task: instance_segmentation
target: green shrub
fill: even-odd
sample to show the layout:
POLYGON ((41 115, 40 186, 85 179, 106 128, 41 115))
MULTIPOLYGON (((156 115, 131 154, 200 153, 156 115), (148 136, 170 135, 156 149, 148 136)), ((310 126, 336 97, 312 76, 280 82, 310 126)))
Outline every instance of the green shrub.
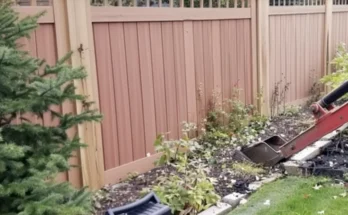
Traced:
MULTIPOLYGON (((158 178, 159 183, 155 186, 152 189, 164 204, 170 206, 174 214, 194 214, 216 203, 220 198, 216 193, 212 182, 206 175, 203 168, 191 159, 188 158, 196 155, 195 151, 204 151, 195 138, 190 139, 187 134, 191 131, 187 128, 183 130, 184 134, 182 139, 169 141, 165 140, 163 135, 158 136, 155 142, 155 147, 156 151, 162 153, 161 157, 156 162, 157 165, 163 165, 168 164, 174 167, 177 171, 168 175, 158 178)), ((145 189, 142 193, 147 193, 150 189, 145 189)))
POLYGON ((201 211, 209 207, 217 202, 220 198, 215 192, 213 184, 209 178, 207 178, 205 172, 201 169, 197 168, 188 170, 181 176, 177 175, 171 175, 166 177, 160 178, 160 183, 153 188, 153 190, 163 203, 169 205, 171 208, 173 213, 178 214, 178 213, 187 214, 196 214, 201 211))
POLYGON ((100 121, 101 116, 93 110, 84 109, 81 113, 76 115, 71 113, 61 114, 54 111, 52 107, 61 105, 67 100, 85 102, 87 96, 76 94, 73 82, 85 78, 86 74, 83 68, 72 68, 65 63, 69 58, 71 53, 52 66, 45 64, 44 60, 33 58, 27 52, 21 51, 17 43, 20 38, 29 36, 38 26, 37 21, 40 15, 19 20, 18 14, 14 12, 10 3, 0 3, 0 146, 0 214, 5 215, 59 215, 63 214, 70 215, 85 215, 91 213, 90 193, 85 189, 77 190, 68 183, 56 183, 55 180, 57 175, 70 169, 69 159, 73 156, 72 153, 85 145, 81 143, 78 137, 68 138, 67 130, 87 121, 100 121), (36 119, 43 120, 43 114, 50 116, 57 121, 55 126, 44 126, 25 117, 30 114, 36 119), (17 119, 22 123, 13 123, 17 119))
POLYGON ((321 82, 325 84, 327 86, 333 89, 339 86, 345 81, 348 80, 348 54, 345 47, 345 44, 340 44, 338 47, 337 52, 335 57, 331 62, 334 66, 335 72, 332 73, 321 78, 321 82))

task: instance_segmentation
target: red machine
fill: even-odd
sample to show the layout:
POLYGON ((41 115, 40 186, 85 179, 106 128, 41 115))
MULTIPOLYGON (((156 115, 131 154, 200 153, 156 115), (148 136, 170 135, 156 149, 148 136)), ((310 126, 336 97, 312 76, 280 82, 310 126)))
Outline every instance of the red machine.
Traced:
POLYGON ((348 122, 348 102, 338 107, 337 107, 332 104, 348 92, 348 80, 339 87, 311 106, 311 110, 316 120, 315 125, 311 127, 304 132, 297 136, 287 143, 279 136, 274 136, 262 142, 257 143, 241 150, 237 152, 243 158, 253 162, 267 166, 273 166, 282 160, 290 158, 293 155, 308 146, 319 140, 324 136, 336 130, 348 122))

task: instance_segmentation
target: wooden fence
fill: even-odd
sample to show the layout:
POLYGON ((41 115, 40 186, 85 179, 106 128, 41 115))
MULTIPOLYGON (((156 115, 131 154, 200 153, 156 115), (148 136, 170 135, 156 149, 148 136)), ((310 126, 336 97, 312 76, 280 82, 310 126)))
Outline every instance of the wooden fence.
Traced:
MULTIPOLYGON (((87 185, 95 189, 107 183, 116 183, 130 172, 143 172, 153 168, 153 161, 159 156, 154 152, 153 142, 157 134, 169 132, 168 138, 179 138, 181 133, 181 122, 186 121, 200 124, 208 111, 213 98, 220 102, 226 98, 231 98, 233 89, 237 87, 243 90, 240 97, 244 102, 258 105, 261 111, 267 114, 272 106, 271 99, 277 86, 283 88, 289 83, 285 100, 287 104, 299 103, 308 97, 311 85, 323 75, 332 71, 328 62, 334 54, 338 43, 348 42, 348 27, 345 23, 348 17, 348 1, 294 0, 189 0, 116 0, 91 0, 92 6, 85 0, 20 0, 16 9, 22 16, 46 10, 47 14, 40 19, 40 26, 29 40, 22 41, 34 56, 45 58, 50 64, 70 50, 77 52, 72 59, 72 66, 84 65, 89 73, 89 77, 82 82, 76 82, 79 92, 89 94, 104 115, 102 124, 85 124, 71 131, 71 135, 76 132, 90 146, 82 151, 70 162, 81 165, 81 169, 75 169, 60 176, 59 181, 69 180, 76 186, 87 185), (258 93, 263 93, 263 100, 257 101, 258 93)), ((59 110, 69 112, 81 110, 81 104, 64 104, 59 110)))

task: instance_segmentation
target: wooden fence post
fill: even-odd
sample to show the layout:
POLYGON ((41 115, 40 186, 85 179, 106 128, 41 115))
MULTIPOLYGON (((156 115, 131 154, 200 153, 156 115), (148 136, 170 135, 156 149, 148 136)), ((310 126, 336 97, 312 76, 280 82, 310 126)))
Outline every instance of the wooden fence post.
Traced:
MULTIPOLYGON (((325 29, 324 48, 324 75, 332 74, 331 73, 331 63, 330 63, 332 59, 331 51, 332 49, 331 37, 332 27, 332 13, 333 1, 331 0, 326 0, 325 20, 325 29)), ((330 89, 327 87, 325 87, 325 90, 327 93, 330 89)))
POLYGON ((252 77, 252 103, 257 107, 259 112, 261 112, 261 103, 259 99, 258 98, 260 93, 259 89, 258 72, 258 50, 257 45, 258 45, 257 24, 257 4, 256 0, 251 0, 251 40, 252 48, 251 46, 252 60, 252 77))
POLYGON ((257 54, 258 58, 257 63, 257 72, 258 92, 262 93, 260 104, 260 112, 268 116, 270 107, 269 108, 270 103, 269 94, 270 96, 269 81, 269 1, 263 0, 257 0, 257 49, 258 47, 257 54))
MULTIPOLYGON (((90 101, 94 101, 97 108, 99 108, 99 100, 95 58, 92 25, 90 13, 90 6, 89 1, 83 0, 64 0, 66 3, 70 45, 71 49, 74 53, 71 60, 72 66, 84 66, 88 74, 87 78, 81 81, 76 81, 75 84, 78 93, 88 95, 90 101)), ((101 124, 92 122, 90 123, 85 123, 78 126, 78 134, 82 141, 89 146, 80 150, 81 166, 83 185, 87 186, 93 190, 101 187, 104 183, 104 164, 101 131, 101 124)), ((76 102, 76 112, 81 113, 83 106, 80 102, 76 102)))
MULTIPOLYGON (((69 34, 67 15, 67 9, 65 1, 52 1, 54 15, 55 23, 55 32, 56 42, 57 54, 58 58, 62 58, 70 51, 69 34)), ((72 168, 67 174, 68 179, 70 183, 76 187, 81 187, 82 183, 82 177, 80 168, 72 168)), ((73 102, 67 100, 62 106, 62 113, 66 114, 74 110, 75 106, 73 102)), ((79 158, 79 152, 75 152, 74 157, 71 158, 69 162, 72 165, 80 165, 79 158)), ((69 138, 73 138, 77 131, 77 127, 67 130, 69 138)))

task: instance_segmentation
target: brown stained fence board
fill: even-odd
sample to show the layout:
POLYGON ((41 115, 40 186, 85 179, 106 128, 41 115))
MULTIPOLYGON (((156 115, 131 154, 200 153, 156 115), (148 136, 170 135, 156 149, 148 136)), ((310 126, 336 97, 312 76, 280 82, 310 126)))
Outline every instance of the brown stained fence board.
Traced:
POLYGON ((213 61, 212 50, 212 21, 204 21, 202 22, 203 44, 203 52, 204 72, 204 83, 205 99, 205 103, 206 111, 208 111, 212 97, 214 85, 213 61))
POLYGON ((160 134, 164 133, 168 131, 167 120, 167 115, 166 111, 167 109, 166 100, 165 81, 164 76, 163 53, 161 23, 157 22, 152 22, 154 23, 150 23, 150 33, 151 49, 152 63, 153 73, 154 93, 156 116, 156 134, 160 134))
POLYGON ((228 82, 226 83, 227 87, 228 95, 227 99, 232 97, 233 95, 233 90, 236 90, 236 88, 239 88, 238 84, 239 74, 242 71, 239 71, 239 65, 243 62, 238 62, 238 55, 242 55, 242 54, 238 48, 238 44, 243 42, 242 41, 238 41, 238 29, 237 25, 240 20, 229 20, 228 23, 228 30, 226 39, 227 39, 226 43, 228 44, 227 54, 228 58, 228 68, 226 77, 228 82))
POLYGON ((203 43, 203 36, 202 32, 203 28, 202 25, 202 21, 195 21, 194 23, 193 21, 194 41, 195 68, 196 86, 197 116, 197 124, 200 125, 202 121, 205 116, 205 92, 204 68, 203 43))
POLYGON ((143 111, 143 102, 141 88, 140 68, 139 61, 139 53, 137 35, 137 28, 136 23, 125 23, 124 26, 124 32, 125 44, 128 81, 129 95, 130 103, 131 119, 132 135, 133 155, 133 159, 136 160, 142 158, 146 155, 145 140, 144 118, 143 111))
POLYGON ((296 95, 296 85, 297 87, 296 78, 296 74, 297 72, 295 68, 296 68, 296 64, 295 60, 296 56, 295 52, 296 44, 295 37, 296 39, 296 32, 295 17, 294 15, 290 15, 289 18, 289 41, 290 45, 289 56, 289 73, 291 85, 290 87, 291 87, 289 99, 289 101, 293 101, 297 100, 296 95))
POLYGON ((166 99, 167 109, 167 118, 168 124, 169 138, 178 138, 179 132, 177 121, 178 117, 177 108, 177 93, 176 84, 175 69, 175 65, 173 59, 174 59, 173 28, 173 23, 169 22, 162 22, 162 34, 163 52, 164 68, 165 76, 164 74, 165 80, 166 99))
MULTIPOLYGON (((224 20, 225 21, 220 21, 220 36, 221 52, 220 57, 221 55, 221 65, 222 89, 222 93, 221 97, 224 99, 230 97, 230 91, 228 90, 230 81, 229 80, 229 61, 228 50, 230 50, 228 46, 228 35, 229 27, 227 19, 226 21, 224 20)), ((232 48, 231 51, 233 51, 232 48)))
POLYGON ((152 71, 152 62, 151 64, 152 59, 150 49, 151 51, 150 30, 149 23, 143 22, 145 23, 137 23, 138 35, 138 44, 140 64, 141 82, 143 102, 144 125, 145 133, 146 154, 149 153, 154 153, 154 147, 153 143, 156 137, 156 124, 154 99, 154 95, 153 84, 154 86, 152 71))
POLYGON ((248 104, 252 104, 252 87, 251 89, 252 83, 252 72, 251 68, 252 64, 251 51, 251 25, 250 20, 245 20, 243 21, 244 29, 244 41, 245 41, 244 45, 245 55, 244 54, 245 62, 244 60, 245 66, 245 84, 244 91, 247 105, 248 104))
POLYGON ((187 98, 187 91, 185 71, 185 61, 184 48, 185 50, 184 41, 184 27, 182 22, 173 22, 173 33, 174 57, 176 86, 177 92, 177 98, 178 118, 177 125, 180 132, 182 128, 182 121, 188 121, 187 98))
POLYGON ((193 22, 191 21, 185 21, 184 24, 184 42, 185 50, 184 48, 185 62, 186 83, 187 91, 187 100, 188 118, 189 122, 196 123, 197 125, 197 116, 196 89, 197 85, 195 79, 195 66, 194 47, 193 26, 193 22))
POLYGON ((292 71, 290 58, 291 52, 290 52, 292 43, 291 45, 290 40, 291 40, 290 36, 292 30, 294 30, 290 28, 291 23, 290 19, 291 15, 286 15, 284 16, 285 20, 285 35, 284 40, 285 48, 283 48, 283 50, 285 49, 285 53, 284 57, 285 57, 284 63, 285 67, 285 72, 286 82, 284 83, 284 87, 287 83, 291 84, 289 86, 289 90, 287 90, 286 95, 285 101, 286 103, 290 101, 291 99, 291 91, 292 87, 291 78, 291 71, 292 71))
POLYGON ((132 131, 131 124, 133 123, 131 118, 131 114, 129 85, 128 80, 129 76, 126 58, 126 50, 124 30, 124 25, 121 23, 110 23, 109 26, 111 39, 110 44, 112 60, 113 70, 113 78, 114 86, 116 117, 117 121, 117 128, 119 147, 119 155, 109 152, 108 156, 119 157, 120 165, 128 163, 134 160, 133 157, 133 145, 132 131))
POLYGON ((221 61, 221 50, 220 31, 220 21, 212 21, 212 55, 213 60, 214 86, 214 90, 218 97, 218 98, 217 102, 221 104, 222 102, 222 76, 221 78, 222 73, 221 66, 222 68, 221 61))
POLYGON ((299 53, 301 53, 302 67, 301 65, 302 70, 300 75, 301 77, 300 83, 301 87, 301 97, 305 97, 306 94, 305 89, 306 83, 305 85, 306 78, 305 80, 305 75, 306 75, 308 71, 306 67, 306 63, 309 61, 306 58, 307 54, 306 49, 307 40, 306 39, 307 31, 306 33, 307 27, 306 21, 307 15, 303 15, 300 23, 301 27, 301 48, 302 52, 299 53))
MULTIPOLYGON (((275 87, 276 79, 274 73, 275 70, 276 72, 276 65, 277 61, 275 60, 276 54, 276 44, 277 46, 276 39, 276 31, 275 27, 276 23, 276 17, 274 16, 270 16, 269 21, 270 24, 268 25, 270 26, 269 33, 269 40, 271 41, 269 44, 269 55, 270 59, 269 68, 270 70, 269 83, 271 87, 271 92, 272 92, 274 85, 275 87)), ((272 98, 270 94, 268 98, 272 98)))
POLYGON ((110 39, 109 24, 107 23, 100 24, 94 25, 94 34, 95 42, 96 60, 97 70, 99 86, 101 111, 103 114, 104 118, 102 122, 102 134, 104 146, 103 148, 104 152, 104 161, 105 169, 109 169, 120 165, 119 156, 119 147, 117 127, 117 121, 115 103, 116 105, 113 77, 113 68, 111 51, 110 44, 110 39))
MULTIPOLYGON (((237 47, 237 30, 236 23, 239 21, 235 20, 228 20, 227 23, 227 27, 225 33, 225 40, 224 44, 226 45, 227 49, 225 49, 225 53, 226 57, 227 65, 225 73, 225 77, 226 79, 224 83, 225 87, 225 90, 226 94, 225 99, 230 99, 233 95, 233 89, 236 85, 238 80, 238 73, 237 69, 238 65, 237 60, 237 52, 238 54, 237 47)), ((230 111, 230 108, 225 110, 230 111)))
POLYGON ((238 20, 236 26, 236 33, 237 53, 236 51, 237 57, 237 65, 238 79, 234 82, 231 83, 237 83, 238 80, 238 88, 241 89, 239 96, 239 99, 243 102, 247 101, 246 100, 245 93, 245 86, 246 88, 245 82, 246 78, 245 77, 245 51, 244 46, 245 42, 244 31, 244 24, 242 20, 238 20))
POLYGON ((295 50, 296 58, 295 60, 296 64, 295 68, 296 74, 296 80, 295 78, 296 84, 296 99, 297 99, 301 98, 300 94, 300 90, 301 84, 300 85, 301 79, 301 60, 302 62, 301 56, 301 52, 300 54, 301 48, 301 42, 300 44, 301 36, 301 16, 295 16, 296 35, 295 36, 295 50))

